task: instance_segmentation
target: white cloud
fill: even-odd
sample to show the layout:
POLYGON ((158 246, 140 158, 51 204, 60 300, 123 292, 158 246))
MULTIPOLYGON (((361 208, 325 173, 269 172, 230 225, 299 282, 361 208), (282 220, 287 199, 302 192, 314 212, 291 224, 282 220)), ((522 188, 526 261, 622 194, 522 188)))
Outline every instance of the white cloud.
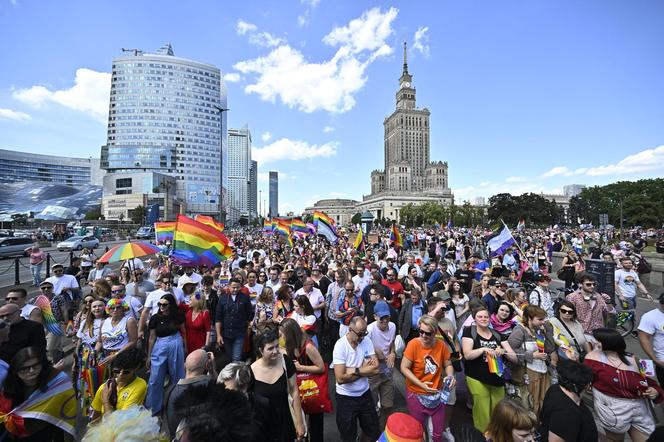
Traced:
POLYGON ((511 176, 507 178, 506 177, 506 182, 515 183, 520 182, 524 182, 526 181, 526 177, 520 176, 511 176))
POLYGON ((252 147, 252 158, 262 164, 283 160, 298 160, 311 159, 319 157, 330 157, 336 155, 338 144, 337 142, 330 142, 320 145, 311 145, 305 141, 295 140, 291 140, 287 138, 282 138, 262 148, 252 147))
POLYGON ((302 14, 297 17, 297 22, 299 27, 302 27, 308 25, 310 21, 310 17, 313 11, 317 6, 320 2, 320 0, 301 0, 302 4, 306 5, 306 9, 302 14))
POLYGON ((43 86, 35 86, 25 89, 19 89, 13 92, 12 97, 17 100, 35 107, 39 107, 50 102, 56 103, 62 106, 88 114, 98 121, 107 122, 110 91, 111 73, 99 72, 84 68, 79 68, 76 72, 74 84, 71 88, 58 90, 51 90, 43 86))
POLYGON ((0 108, 0 120, 4 119, 8 120, 17 121, 21 122, 31 120, 31 116, 26 113, 5 108, 0 108))
POLYGON ((377 7, 362 14, 360 18, 352 20, 347 26, 336 28, 322 39, 326 44, 339 47, 331 59, 318 63, 307 60, 302 52, 284 43, 264 56, 236 63, 234 68, 244 74, 255 74, 254 82, 245 86, 245 93, 257 93, 263 100, 273 102, 279 99, 288 106, 309 113, 319 110, 323 110, 334 113, 341 113, 350 110, 355 104, 354 96, 366 83, 365 71, 370 63, 379 58, 391 54, 392 48, 384 42, 393 32, 391 25, 398 12, 394 7, 382 13, 377 7))
POLYGON ((276 37, 267 32, 258 32, 258 27, 254 24, 245 21, 241 19, 236 23, 236 33, 242 36, 247 35, 249 43, 256 46, 270 48, 275 47, 285 42, 282 38, 276 37))
POLYGON ((269 131, 265 131, 261 136, 262 141, 265 142, 269 141, 272 137, 272 135, 269 131))
POLYGON ((237 21, 236 29, 236 33, 239 35, 244 35, 250 32, 254 32, 258 29, 256 25, 247 22, 241 19, 237 21))
POLYGON ((542 174, 540 178, 547 178, 560 175, 563 176, 570 176, 572 173, 567 166, 557 166, 542 174))
POLYGON ((566 166, 557 166, 542 174, 540 178, 548 178, 556 176, 586 176, 593 177, 609 175, 621 175, 638 174, 650 172, 664 171, 664 144, 655 148, 641 151, 635 154, 629 155, 620 161, 614 164, 578 168, 573 170, 566 166))
POLYGON ((492 182, 490 186, 478 186, 480 187, 471 186, 460 188, 454 188, 453 191, 455 199, 459 204, 464 201, 471 201, 477 197, 483 197, 487 198, 500 193, 509 193, 513 195, 520 195, 526 193, 562 194, 562 188, 550 187, 543 186, 540 182, 535 181, 517 182, 519 183, 505 181, 503 182, 492 182))
POLYGON ((423 54, 425 58, 428 58, 430 54, 429 37, 427 33, 429 28, 425 26, 423 27, 419 27, 415 33, 413 38, 414 42, 413 45, 413 49, 423 54))
POLYGON ((330 126, 325 126, 323 130, 324 133, 330 133, 334 131, 335 129, 334 127, 330 126))
POLYGON ((317 7, 317 6, 320 2, 320 0, 301 0, 301 3, 306 5, 312 9, 317 7))
POLYGON ((347 26, 335 28, 327 35, 323 38, 323 42, 333 47, 338 46, 344 47, 351 51, 351 53, 356 54, 366 51, 374 51, 379 50, 388 45, 384 42, 393 32, 391 24, 398 14, 398 10, 392 7, 384 13, 377 7, 364 12, 360 18, 351 20, 347 26))
POLYGON ((224 81, 229 83, 238 82, 241 80, 241 77, 239 73, 226 73, 223 77, 224 81))

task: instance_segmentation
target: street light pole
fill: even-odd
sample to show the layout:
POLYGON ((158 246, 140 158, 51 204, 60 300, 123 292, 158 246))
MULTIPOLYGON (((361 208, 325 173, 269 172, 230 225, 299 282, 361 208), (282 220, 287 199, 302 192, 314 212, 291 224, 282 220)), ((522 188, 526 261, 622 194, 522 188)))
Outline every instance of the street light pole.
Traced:
POLYGON ((224 173, 223 168, 223 141, 224 136, 223 129, 223 113, 231 110, 217 105, 213 105, 219 114, 220 118, 220 180, 221 179, 219 193, 220 191, 219 206, 219 216, 221 224, 226 222, 225 218, 224 205, 223 207, 224 201, 223 188, 224 184, 223 177, 224 173))

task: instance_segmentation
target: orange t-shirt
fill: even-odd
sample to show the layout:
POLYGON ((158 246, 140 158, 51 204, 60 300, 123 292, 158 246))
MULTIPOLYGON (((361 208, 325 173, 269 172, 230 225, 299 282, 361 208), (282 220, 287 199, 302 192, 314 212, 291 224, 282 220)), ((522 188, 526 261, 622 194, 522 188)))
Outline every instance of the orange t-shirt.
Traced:
MULTIPOLYGON (((432 388, 439 390, 442 386, 442 380, 441 378, 444 374, 444 363, 451 358, 451 353, 445 344, 440 339, 435 339, 433 347, 429 348, 425 348, 418 337, 409 342, 404 352, 404 357, 412 362, 411 370, 418 379, 432 388)), ((429 394, 417 385, 413 384, 407 377, 406 382, 407 387, 411 392, 419 394, 429 394)))

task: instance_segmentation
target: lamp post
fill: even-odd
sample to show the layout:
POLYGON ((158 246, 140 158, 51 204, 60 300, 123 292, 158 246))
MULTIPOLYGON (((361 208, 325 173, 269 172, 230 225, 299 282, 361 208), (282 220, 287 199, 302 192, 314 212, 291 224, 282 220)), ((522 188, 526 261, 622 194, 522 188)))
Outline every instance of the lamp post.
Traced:
POLYGON ((225 217, 223 191, 223 187, 224 183, 223 178, 223 136, 224 138, 223 129, 223 113, 229 111, 230 109, 220 107, 222 106, 214 105, 213 106, 219 114, 220 118, 220 174, 221 172, 220 179, 221 179, 220 186, 219 212, 220 222, 224 223, 226 222, 225 217))

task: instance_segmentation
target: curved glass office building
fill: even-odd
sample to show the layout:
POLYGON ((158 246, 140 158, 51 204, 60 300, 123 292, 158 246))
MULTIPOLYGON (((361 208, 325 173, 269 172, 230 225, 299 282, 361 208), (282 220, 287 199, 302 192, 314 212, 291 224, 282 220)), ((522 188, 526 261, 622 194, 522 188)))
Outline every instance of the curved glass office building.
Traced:
MULTIPOLYGON (((222 206, 221 201, 223 176, 222 157, 225 150, 222 144, 226 130, 225 113, 219 110, 226 108, 226 95, 220 70, 214 66, 174 56, 171 45, 166 45, 154 54, 144 53, 139 49, 124 50, 126 55, 113 59, 107 139, 107 144, 102 147, 101 167, 111 173, 125 174, 137 172, 137 177, 147 171, 175 176, 177 198, 186 204, 186 212, 192 214, 202 213, 219 216, 222 206)), ((104 185, 104 196, 127 193, 104 185)))

